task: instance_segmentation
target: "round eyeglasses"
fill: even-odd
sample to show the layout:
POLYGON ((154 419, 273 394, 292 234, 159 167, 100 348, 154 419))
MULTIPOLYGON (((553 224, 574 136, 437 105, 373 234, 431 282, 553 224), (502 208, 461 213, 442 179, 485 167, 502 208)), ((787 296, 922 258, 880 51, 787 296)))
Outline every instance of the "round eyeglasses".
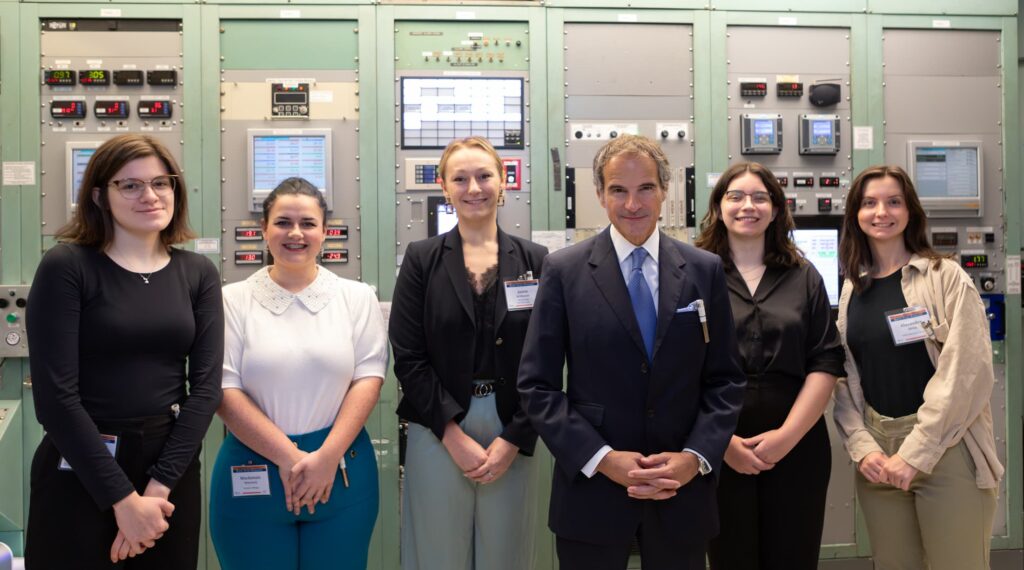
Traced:
POLYGON ((178 176, 174 175, 162 175, 153 178, 148 181, 135 178, 128 178, 110 181, 108 186, 114 188, 126 199, 132 200, 140 197, 147 186, 153 189, 156 194, 166 195, 176 189, 178 176))

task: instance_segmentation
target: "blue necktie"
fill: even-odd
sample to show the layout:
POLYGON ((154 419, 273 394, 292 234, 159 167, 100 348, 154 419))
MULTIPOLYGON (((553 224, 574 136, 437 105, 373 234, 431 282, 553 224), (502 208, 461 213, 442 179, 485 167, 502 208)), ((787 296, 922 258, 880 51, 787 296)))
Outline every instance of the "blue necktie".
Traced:
POLYGON ((632 266, 627 286, 636 318, 640 329, 649 359, 653 359, 653 352, 657 321, 657 315, 651 291, 642 271, 642 267, 648 253, 644 248, 640 247, 633 250, 631 254, 632 266))

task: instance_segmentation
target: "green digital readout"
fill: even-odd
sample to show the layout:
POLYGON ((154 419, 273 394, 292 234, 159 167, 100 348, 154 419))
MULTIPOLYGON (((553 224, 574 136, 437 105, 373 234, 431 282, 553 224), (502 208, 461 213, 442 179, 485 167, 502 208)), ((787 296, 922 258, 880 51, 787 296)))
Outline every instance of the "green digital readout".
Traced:
POLYGON ((91 69, 87 70, 79 70, 79 83, 88 86, 103 86, 110 85, 110 73, 108 70, 98 69, 91 69))
POLYGON ((75 75, 72 70, 64 69, 57 69, 55 70, 44 70, 44 75, 43 80, 46 85, 55 86, 72 86, 76 84, 75 75))

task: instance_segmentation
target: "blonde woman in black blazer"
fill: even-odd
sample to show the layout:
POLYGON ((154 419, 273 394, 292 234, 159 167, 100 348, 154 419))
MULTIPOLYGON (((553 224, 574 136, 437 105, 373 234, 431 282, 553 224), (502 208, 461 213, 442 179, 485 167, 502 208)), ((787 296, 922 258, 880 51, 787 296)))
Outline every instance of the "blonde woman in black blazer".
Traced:
POLYGON ((395 358, 395 372, 404 392, 397 413, 409 422, 403 494, 402 570, 519 570, 531 566, 533 518, 530 499, 536 478, 530 459, 537 437, 519 403, 516 380, 522 347, 531 312, 529 307, 510 308, 506 298, 507 283, 538 280, 546 248, 504 233, 497 225, 497 209, 504 201, 505 184, 500 158, 487 139, 473 137, 449 143, 438 167, 446 199, 458 215, 458 226, 445 234, 408 245, 394 292, 389 331, 395 358))

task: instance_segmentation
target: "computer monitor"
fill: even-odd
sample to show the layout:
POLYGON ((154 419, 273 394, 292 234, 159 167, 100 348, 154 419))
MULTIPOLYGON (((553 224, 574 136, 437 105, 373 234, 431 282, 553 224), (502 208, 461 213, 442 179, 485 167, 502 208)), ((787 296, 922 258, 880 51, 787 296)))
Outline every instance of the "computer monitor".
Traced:
POLYGON ((248 129, 248 163, 249 209, 254 212, 261 211, 263 201, 280 182, 290 177, 300 177, 306 179, 322 193, 327 201, 328 209, 332 209, 332 195, 329 190, 332 186, 332 129, 248 129))
POLYGON ((496 149, 524 149, 524 82, 522 78, 497 77, 402 77, 400 88, 401 118, 401 148, 406 149, 443 149, 452 139, 478 136, 488 139, 496 149))
POLYGON ((77 197, 86 168, 90 159, 100 145, 102 141, 73 141, 66 143, 66 170, 67 201, 69 213, 77 207, 77 197))
POLYGON ((978 141, 931 141, 913 140, 908 143, 908 155, 909 173, 914 183, 923 208, 932 216, 948 217, 953 216, 982 216, 983 182, 982 176, 983 166, 982 142, 978 141))
POLYGON ((457 224, 458 220, 454 210, 447 205, 444 198, 440 196, 432 196, 427 198, 427 228, 428 238, 445 233, 454 228, 457 224))
POLYGON ((839 260, 839 240, 843 216, 793 216, 797 227, 793 231, 793 240, 809 262, 813 264, 824 280, 829 302, 832 307, 838 307, 839 298, 842 284, 839 260))

